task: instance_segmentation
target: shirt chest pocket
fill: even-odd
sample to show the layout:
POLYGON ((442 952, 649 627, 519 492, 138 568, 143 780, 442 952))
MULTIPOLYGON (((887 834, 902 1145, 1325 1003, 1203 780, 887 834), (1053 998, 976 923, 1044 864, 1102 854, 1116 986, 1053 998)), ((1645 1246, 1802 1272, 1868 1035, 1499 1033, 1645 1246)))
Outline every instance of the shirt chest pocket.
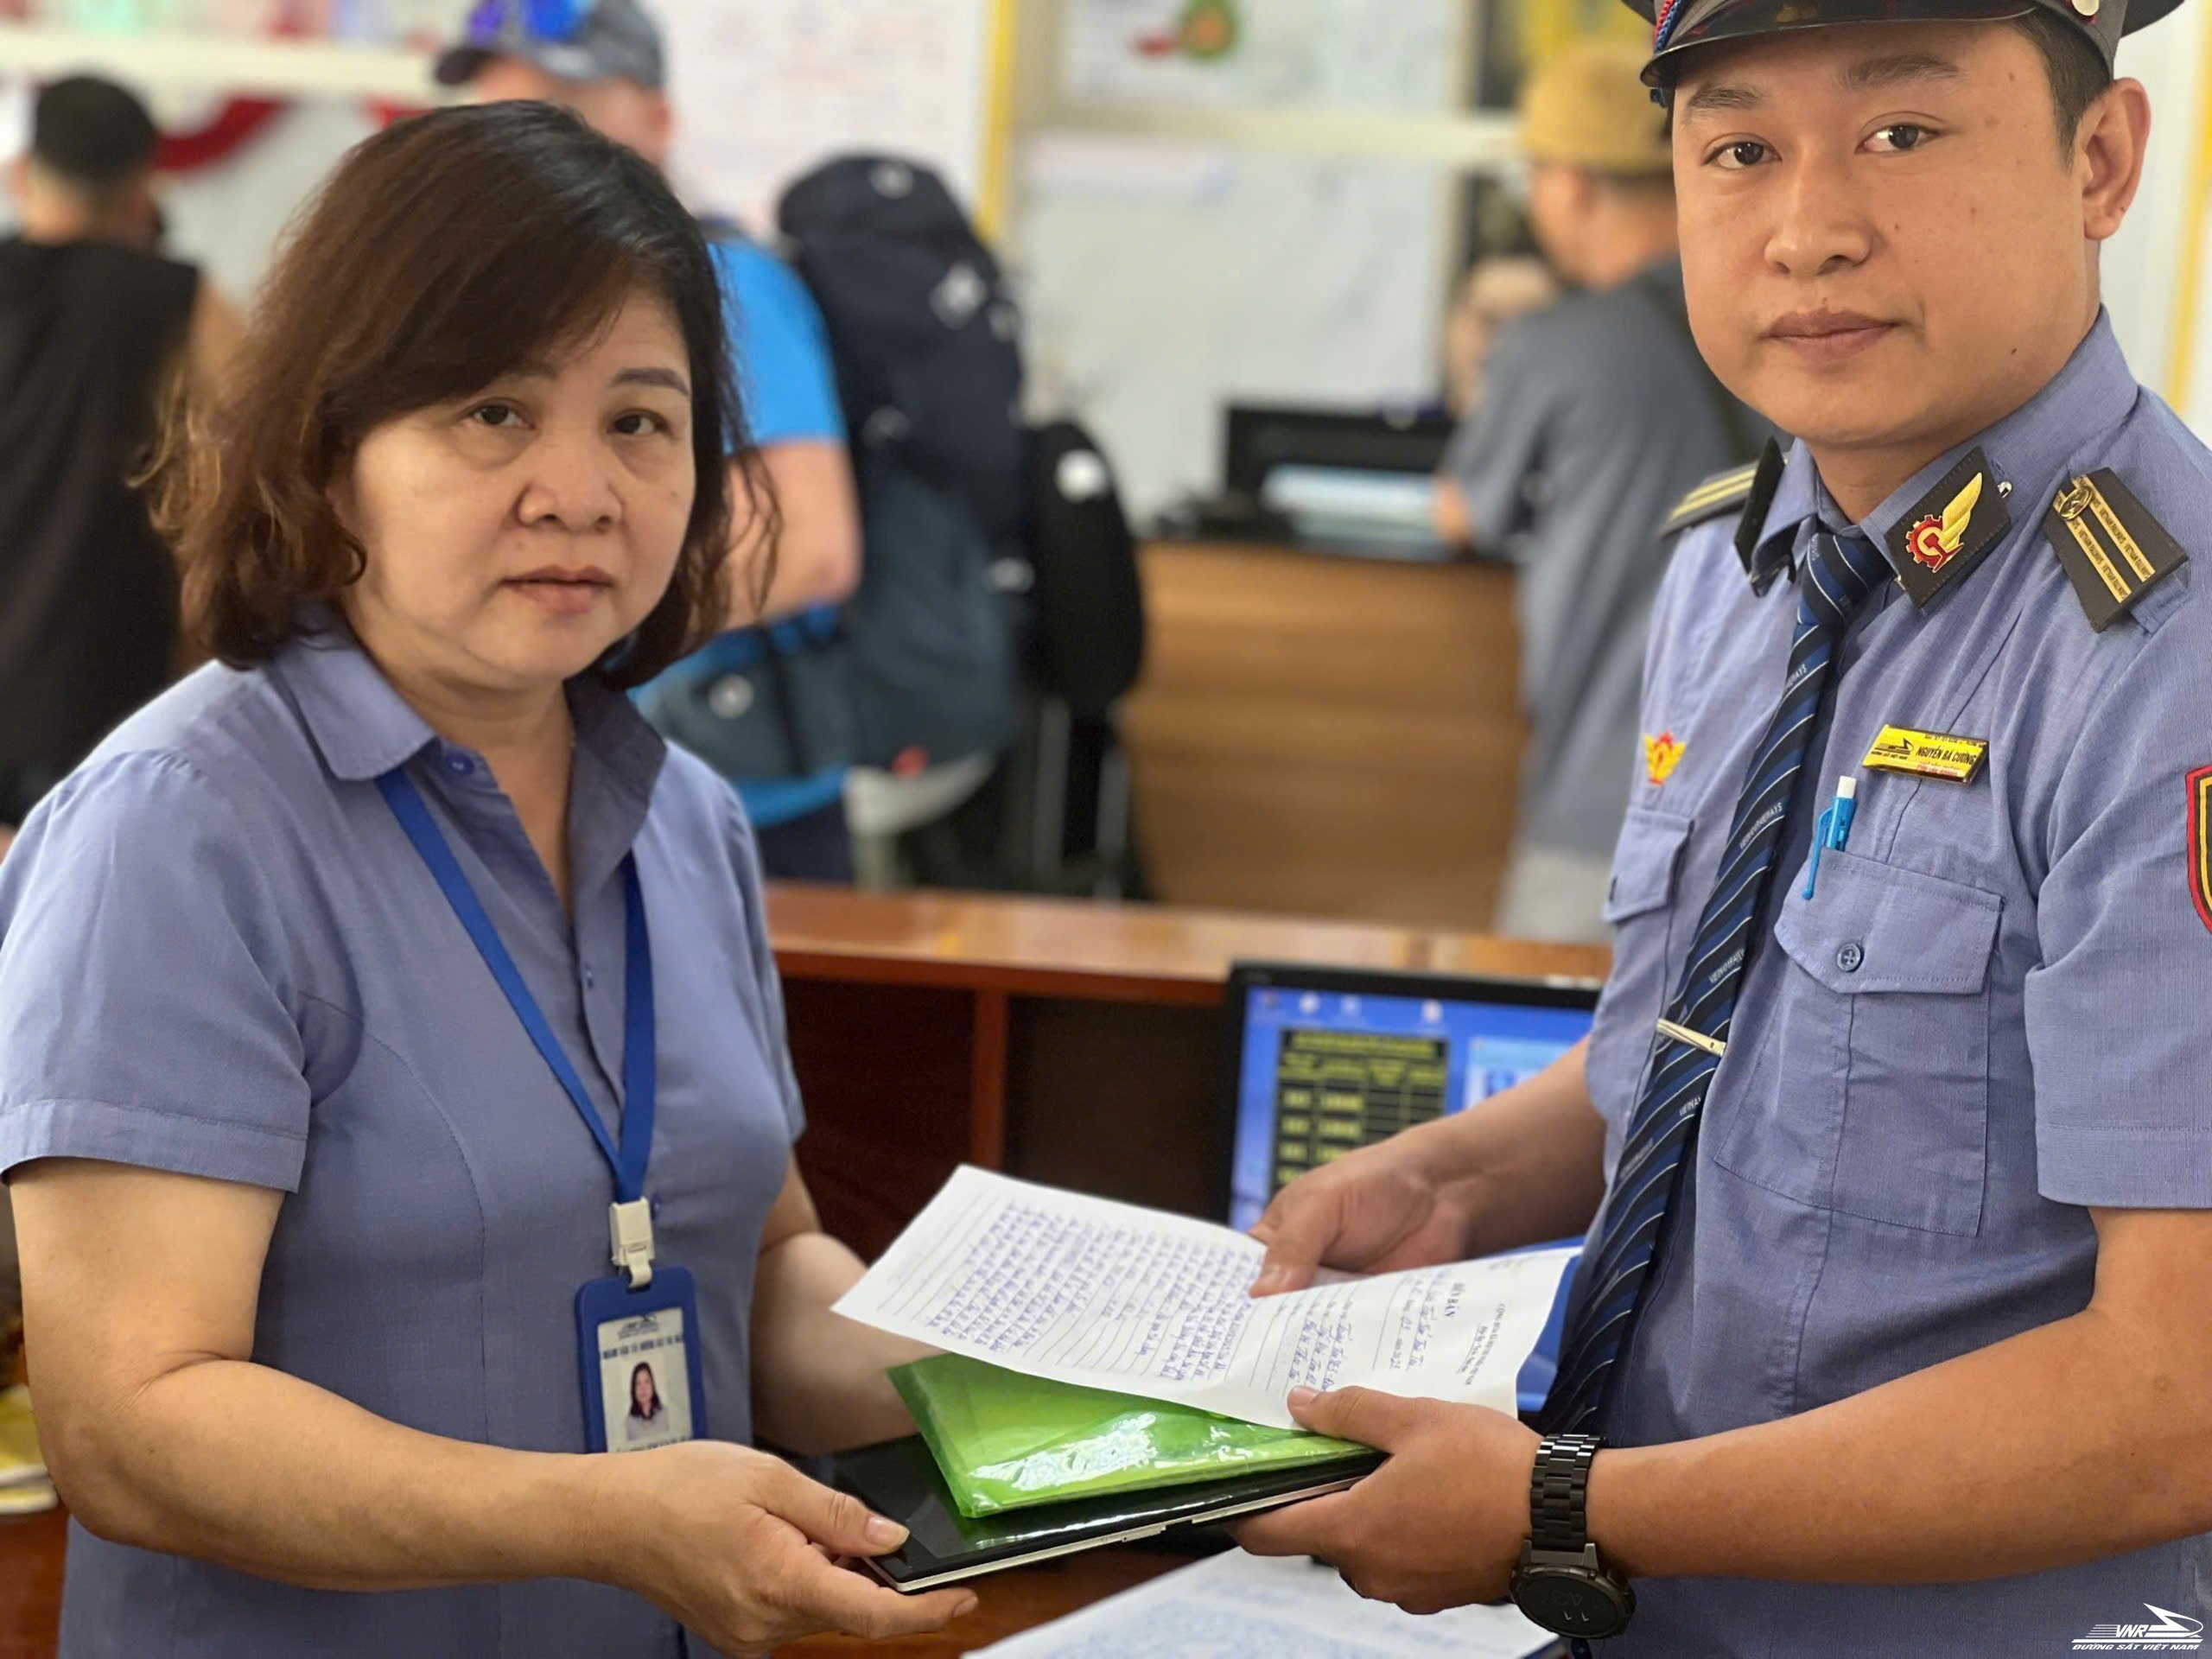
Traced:
POLYGON ((1986 1177, 1990 1049, 1990 969, 2001 907, 1999 897, 1980 889, 1843 852, 1824 852, 1812 900, 1794 880, 1776 925, 1774 940, 1789 958, 1749 1078, 1715 1125, 1715 1160, 1751 1182, 1817 1208, 1929 1232, 1973 1236, 1980 1227, 1986 1177))

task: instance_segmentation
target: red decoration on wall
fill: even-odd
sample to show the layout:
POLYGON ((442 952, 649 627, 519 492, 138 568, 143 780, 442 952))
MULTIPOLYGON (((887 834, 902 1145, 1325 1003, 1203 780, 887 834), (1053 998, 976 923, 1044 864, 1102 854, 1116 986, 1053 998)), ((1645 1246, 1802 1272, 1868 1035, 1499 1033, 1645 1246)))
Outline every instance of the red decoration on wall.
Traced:
POLYGON ((211 119, 194 130, 164 133, 159 137, 156 155, 156 167, 165 173, 186 173, 224 162, 261 131, 287 105, 283 103, 267 99, 240 98, 228 99, 211 119))

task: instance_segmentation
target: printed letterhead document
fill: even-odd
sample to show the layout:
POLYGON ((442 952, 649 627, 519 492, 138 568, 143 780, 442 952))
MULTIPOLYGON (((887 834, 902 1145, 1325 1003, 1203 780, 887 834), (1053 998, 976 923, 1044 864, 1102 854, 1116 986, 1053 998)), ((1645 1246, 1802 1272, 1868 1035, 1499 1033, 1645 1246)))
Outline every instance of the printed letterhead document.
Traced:
POLYGON ((1351 1385, 1514 1411, 1516 1376, 1540 1337, 1573 1249, 1561 1249, 1331 1282, 1256 1301, 1247 1294, 1265 1255, 1259 1243, 1223 1226, 1033 1185, 963 1166, 835 1310, 855 1321, 1032 1376, 1190 1405, 1253 1422, 1292 1427, 1285 1397, 1294 1385, 1325 1389, 1351 1385))
POLYGON ((1511 1606, 1470 1606, 1420 1618, 1385 1604, 1364 1601, 1328 1569, 1302 1558, 1262 1559, 1233 1551, 1151 1580, 1068 1617, 977 1651, 995 1659, 1421 1659, 1427 1656, 1452 1656, 1453 1659, 1522 1659, 1546 1649, 1553 1638, 1511 1606))

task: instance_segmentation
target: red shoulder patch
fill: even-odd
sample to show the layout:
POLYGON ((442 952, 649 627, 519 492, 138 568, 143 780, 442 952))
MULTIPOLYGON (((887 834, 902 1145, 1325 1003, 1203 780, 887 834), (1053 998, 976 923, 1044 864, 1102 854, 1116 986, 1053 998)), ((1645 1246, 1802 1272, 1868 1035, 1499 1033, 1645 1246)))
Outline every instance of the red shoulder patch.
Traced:
POLYGON ((2208 929, 2212 929, 2212 766, 2190 772, 2187 778, 2187 849, 2191 897, 2197 912, 2208 929))

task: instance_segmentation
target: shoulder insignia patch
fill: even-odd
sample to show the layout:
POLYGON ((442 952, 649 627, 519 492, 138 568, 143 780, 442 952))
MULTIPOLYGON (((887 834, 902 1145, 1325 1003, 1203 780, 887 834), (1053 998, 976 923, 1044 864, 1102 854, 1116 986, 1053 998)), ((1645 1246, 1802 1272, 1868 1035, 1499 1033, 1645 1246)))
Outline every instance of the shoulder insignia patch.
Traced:
POLYGON ((1980 448, 1970 451, 1892 526, 1885 540, 1897 580, 1915 605, 1923 607, 1940 592, 1970 570, 2005 535, 2012 522, 2003 501, 2005 488, 1992 487, 1987 461, 1980 448))
POLYGON ((1660 534, 1668 536, 1739 507, 1751 496, 1759 467, 1756 461, 1709 477, 1689 492, 1670 511, 1662 523, 1660 534))
POLYGON ((2130 610, 2156 583, 2187 561, 2188 556, 2158 521, 2133 495, 2109 468, 2073 478, 2058 493, 2044 518, 2044 531, 2069 579, 2094 629, 2101 632, 2130 610))
POLYGON ((1758 594, 1763 594, 1781 567, 1777 563, 1761 567, 1758 556, 1758 544, 1770 508, 1782 482, 1786 462, 1782 446, 1770 436, 1755 466, 1752 482, 1738 518, 1732 541, 1740 563, 1758 594))

